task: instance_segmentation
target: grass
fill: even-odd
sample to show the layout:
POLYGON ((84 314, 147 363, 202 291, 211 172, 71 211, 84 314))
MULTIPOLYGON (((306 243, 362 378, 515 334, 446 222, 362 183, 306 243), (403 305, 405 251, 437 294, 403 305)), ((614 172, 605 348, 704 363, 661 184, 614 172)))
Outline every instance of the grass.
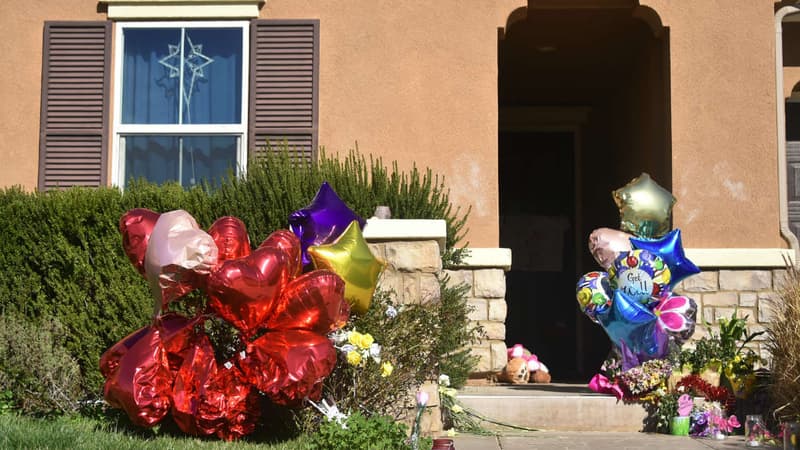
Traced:
POLYGON ((217 439, 192 437, 151 430, 135 430, 127 427, 78 416, 49 419, 38 419, 12 414, 2 414, 0 418, 0 449, 110 449, 118 450, 151 449, 223 449, 228 450, 247 449, 272 450, 291 450, 307 448, 306 439, 302 437, 281 442, 268 442, 268 437, 249 437, 243 440, 229 443, 217 439))

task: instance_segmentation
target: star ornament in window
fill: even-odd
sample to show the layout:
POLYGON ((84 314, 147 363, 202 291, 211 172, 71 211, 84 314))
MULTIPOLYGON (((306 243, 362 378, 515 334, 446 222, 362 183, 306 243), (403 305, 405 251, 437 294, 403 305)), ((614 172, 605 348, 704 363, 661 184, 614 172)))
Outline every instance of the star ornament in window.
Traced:
POLYGON ((182 69, 189 72, 188 83, 185 76, 184 81, 181 87, 181 92, 184 98, 188 103, 191 99, 197 78, 205 78, 204 68, 214 62, 214 59, 202 53, 203 49, 203 44, 194 44, 187 32, 183 50, 183 58, 182 55, 182 46, 175 44, 168 44, 169 53, 157 62, 169 70, 169 78, 176 78, 180 77, 182 69))

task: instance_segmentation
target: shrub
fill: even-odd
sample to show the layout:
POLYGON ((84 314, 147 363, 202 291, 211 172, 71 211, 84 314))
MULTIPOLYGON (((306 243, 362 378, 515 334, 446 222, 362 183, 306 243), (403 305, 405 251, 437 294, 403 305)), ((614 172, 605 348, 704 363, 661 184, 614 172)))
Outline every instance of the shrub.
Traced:
POLYGON ((770 391, 775 403, 775 415, 784 420, 800 420, 800 354, 798 350, 800 346, 800 275, 796 269, 790 268, 786 283, 779 292, 778 298, 770 304, 773 313, 771 322, 766 325, 767 335, 767 348, 771 354, 772 362, 771 366, 772 380, 770 391))
POLYGON ((45 319, 37 323, 28 322, 21 318, 3 314, 0 318, 0 390, 3 394, 2 400, 6 408, 12 407, 26 414, 39 415, 50 415, 77 411, 82 394, 79 367, 63 346, 58 345, 65 335, 65 328, 55 319, 45 319))
MULTIPOLYGON (((247 176, 227 181, 218 186, 199 186, 187 190, 175 185, 158 186, 144 182, 131 182, 124 193, 114 188, 81 189, 28 193, 14 187, 0 191, 0 265, 6 269, 0 273, 0 312, 33 322, 54 319, 64 326, 63 347, 79 363, 85 394, 98 397, 103 380, 97 367, 100 354, 119 340, 149 322, 152 309, 152 300, 145 281, 136 271, 124 255, 117 226, 120 216, 129 209, 140 207, 162 212, 179 208, 189 211, 205 229, 219 216, 233 215, 245 221, 253 245, 257 245, 273 230, 286 227, 289 213, 309 204, 323 180, 328 180, 343 200, 362 216, 369 217, 377 205, 389 205, 395 218, 446 219, 448 247, 462 239, 466 216, 451 207, 443 182, 429 170, 422 173, 415 168, 408 173, 387 169, 380 160, 367 160, 354 151, 340 161, 323 153, 316 164, 304 165, 291 161, 285 152, 268 153, 267 157, 251 164, 247 176)), ((446 259, 451 262, 460 255, 450 253, 446 259)), ((452 344, 442 345, 442 349, 452 348, 452 344)))
MULTIPOLYGON (((408 429, 404 424, 396 423, 388 416, 366 416, 356 412, 349 416, 346 422, 347 429, 334 421, 327 422, 320 427, 319 431, 311 436, 308 448, 315 450, 340 450, 362 449, 407 450, 412 448, 407 441, 408 437, 408 429)), ((431 449, 431 439, 422 439, 419 449, 431 449)))

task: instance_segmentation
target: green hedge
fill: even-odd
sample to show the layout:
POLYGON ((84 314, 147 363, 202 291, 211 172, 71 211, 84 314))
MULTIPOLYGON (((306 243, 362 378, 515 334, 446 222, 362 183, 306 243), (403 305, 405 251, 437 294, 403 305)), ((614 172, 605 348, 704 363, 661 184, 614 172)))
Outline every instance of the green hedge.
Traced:
MULTIPOLYGON (((256 246, 273 230, 287 227, 288 214, 309 204, 323 180, 327 180, 345 202, 361 216, 370 217, 376 205, 389 205, 395 218, 417 218, 446 219, 448 226, 448 249, 462 238, 466 215, 451 208, 443 182, 429 170, 422 173, 415 168, 407 173, 398 171, 396 163, 388 170, 380 160, 367 160, 354 151, 342 160, 322 155, 316 164, 305 166, 291 162, 284 151, 252 164, 246 177, 230 180, 214 187, 201 186, 186 190, 176 185, 157 186, 142 182, 131 183, 123 194, 115 188, 83 189, 79 188, 43 193, 28 193, 14 187, 0 192, 0 313, 26 318, 33 322, 43 318, 55 318, 68 329, 64 346, 80 365, 87 393, 97 393, 103 381, 96 364, 102 352, 124 336, 147 323, 153 305, 144 279, 140 277, 123 253, 118 227, 118 219, 127 210, 141 206, 162 212, 180 208, 189 211, 205 229, 218 217, 232 215, 241 218, 247 225, 252 243, 256 246)), ((447 258, 457 258, 458 254, 448 254, 447 258)))

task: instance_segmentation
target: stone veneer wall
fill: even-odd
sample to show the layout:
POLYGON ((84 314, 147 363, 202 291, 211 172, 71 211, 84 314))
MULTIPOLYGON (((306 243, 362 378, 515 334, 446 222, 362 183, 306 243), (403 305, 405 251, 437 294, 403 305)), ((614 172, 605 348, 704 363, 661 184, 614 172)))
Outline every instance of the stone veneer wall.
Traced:
POLYGON ((505 341, 506 333, 505 320, 507 315, 505 269, 498 267, 472 267, 468 265, 464 265, 457 270, 444 270, 452 282, 465 284, 470 288, 467 292, 469 305, 474 308, 469 318, 477 325, 481 325, 485 333, 485 339, 473 346, 472 354, 479 357, 479 361, 476 371, 481 372, 500 371, 507 363, 507 349, 505 341))
MULTIPOLYGON (((787 274, 785 269, 703 269, 701 273, 687 278, 677 285, 674 291, 694 299, 698 305, 697 326, 693 340, 707 336, 708 332, 704 322, 710 322, 714 331, 718 333, 718 318, 731 317, 735 310, 738 317, 747 317, 747 328, 751 333, 764 330, 764 325, 771 320, 772 314, 768 303, 775 298, 787 274)), ((760 335, 750 345, 762 358, 769 359, 769 355, 764 344, 765 335, 760 335)))

